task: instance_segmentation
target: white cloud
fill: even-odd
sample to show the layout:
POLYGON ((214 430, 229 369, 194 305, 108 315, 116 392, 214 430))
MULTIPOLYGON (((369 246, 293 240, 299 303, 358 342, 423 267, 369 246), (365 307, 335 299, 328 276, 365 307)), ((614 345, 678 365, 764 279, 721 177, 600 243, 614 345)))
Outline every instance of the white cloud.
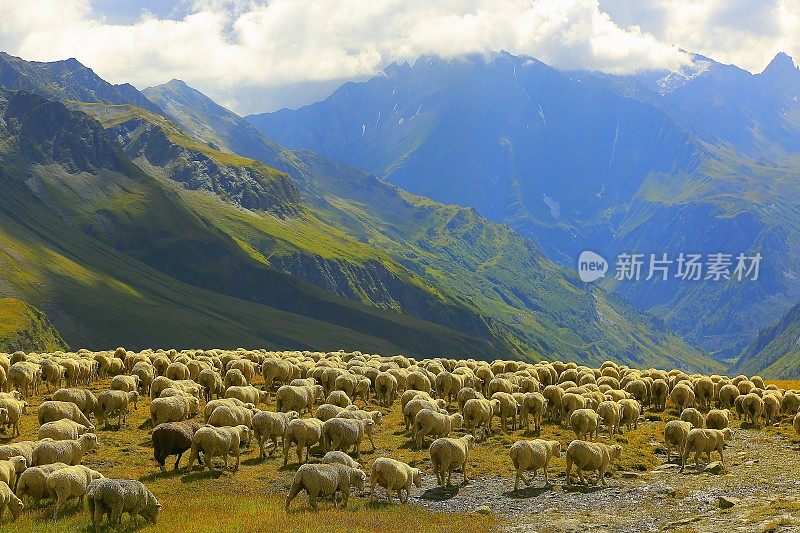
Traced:
POLYGON ((559 68, 585 68, 621 73, 650 68, 681 68, 689 59, 677 47, 703 52, 722 50, 731 57, 740 52, 763 67, 765 56, 775 53, 752 48, 778 42, 791 52, 794 41, 784 36, 797 32, 796 1, 772 2, 772 11, 748 0, 709 0, 701 3, 682 0, 654 0, 646 5, 640 0, 611 0, 600 6, 596 0, 437 0, 182 0, 179 19, 161 18, 146 11, 133 24, 112 25, 85 0, 0 0, 0 49, 33 60, 52 60, 75 57, 105 78, 116 83, 127 81, 141 88, 177 77, 244 112, 274 107, 288 88, 307 84, 329 87, 331 81, 369 77, 394 60, 413 60, 426 53, 448 57, 500 49, 532 55, 559 68), (255 90, 273 95, 273 100, 260 102, 252 97, 255 90), (747 30, 751 11, 765 14, 754 18, 758 30, 747 30), (718 29, 708 25, 728 21, 718 29))

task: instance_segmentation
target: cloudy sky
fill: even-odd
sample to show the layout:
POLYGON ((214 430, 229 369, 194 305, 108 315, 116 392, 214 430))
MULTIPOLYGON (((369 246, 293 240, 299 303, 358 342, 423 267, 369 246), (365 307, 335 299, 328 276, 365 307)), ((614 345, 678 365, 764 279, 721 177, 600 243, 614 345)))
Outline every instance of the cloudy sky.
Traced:
POLYGON ((367 78, 394 61, 413 61, 423 53, 448 57, 502 49, 532 55, 556 67, 590 69, 623 73, 649 68, 683 69, 691 61, 681 49, 697 52, 758 73, 779 50, 800 58, 800 0, 289 0, 0 0, 0 50, 31 60, 47 61, 75 57, 112 83, 129 82, 140 88, 180 78, 241 114, 298 106, 324 97, 343 81, 367 78))

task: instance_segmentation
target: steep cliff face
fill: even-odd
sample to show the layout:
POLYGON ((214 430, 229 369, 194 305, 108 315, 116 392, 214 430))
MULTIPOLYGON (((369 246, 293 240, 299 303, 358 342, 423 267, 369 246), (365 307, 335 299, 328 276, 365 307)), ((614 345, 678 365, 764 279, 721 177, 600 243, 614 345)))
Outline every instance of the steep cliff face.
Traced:
POLYGON ((0 303, 0 352, 11 353, 16 351, 35 352, 51 352, 68 349, 67 345, 45 314, 41 311, 20 300, 13 298, 1 298, 0 303))

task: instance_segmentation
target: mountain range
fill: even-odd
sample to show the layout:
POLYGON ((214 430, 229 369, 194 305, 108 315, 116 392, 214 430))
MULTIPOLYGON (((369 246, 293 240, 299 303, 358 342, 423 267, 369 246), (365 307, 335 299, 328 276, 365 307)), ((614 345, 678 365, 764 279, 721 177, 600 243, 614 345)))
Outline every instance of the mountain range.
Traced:
POLYGON ((387 183, 353 165, 278 144, 248 122, 178 80, 140 92, 127 85, 111 86, 75 60, 36 64, 4 54, 0 56, 0 255, 2 291, 42 308, 72 347, 221 346, 259 346, 311 349, 347 349, 426 356, 567 358, 596 363, 609 357, 630 364, 721 371, 722 365, 686 344, 656 319, 599 287, 585 287, 571 270, 548 259, 539 246, 507 225, 492 222, 474 208, 438 203, 387 183))
POLYGON ((800 264, 800 192, 797 177, 800 172, 800 72, 787 54, 778 54, 759 75, 695 54, 693 66, 684 72, 651 71, 622 76, 590 72, 559 71, 534 58, 502 52, 449 60, 424 56, 412 64, 394 64, 368 81, 344 84, 327 99, 298 109, 247 116, 267 136, 292 149, 307 150, 361 167, 385 181, 441 202, 473 207, 489 219, 507 224, 522 236, 533 240, 546 256, 565 267, 574 268, 581 250, 595 250, 612 263, 621 253, 665 254, 674 259, 681 253, 762 255, 758 280, 706 282, 666 281, 618 281, 609 276, 601 283, 606 290, 663 321, 672 330, 721 361, 735 361, 759 336, 759 331, 777 321, 800 300, 800 287, 795 282, 800 264))

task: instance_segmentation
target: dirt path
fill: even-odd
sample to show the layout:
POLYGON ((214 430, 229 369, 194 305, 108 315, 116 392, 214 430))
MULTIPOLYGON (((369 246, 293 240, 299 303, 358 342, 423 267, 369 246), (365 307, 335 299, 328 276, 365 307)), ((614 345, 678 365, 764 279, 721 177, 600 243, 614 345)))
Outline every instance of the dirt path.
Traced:
MULTIPOLYGON (((506 530, 510 532, 609 531, 631 532, 654 531, 746 532, 761 531, 800 531, 800 448, 785 436, 745 429, 733 429, 734 438, 725 451, 726 469, 716 474, 708 470, 697 473, 692 462, 682 474, 676 464, 665 464, 645 473, 624 473, 608 480, 608 487, 565 487, 564 472, 551 471, 551 487, 545 487, 541 473, 530 486, 513 492, 513 478, 479 477, 467 485, 445 489, 436 487, 432 475, 427 479, 422 494, 413 501, 431 510, 451 512, 474 512, 484 505, 507 522, 506 530), (719 497, 733 498, 734 505, 726 510, 720 507, 719 497)), ((654 452, 666 462, 666 457, 660 443, 652 441, 654 452)), ((460 475, 453 476, 460 481, 460 475)))

